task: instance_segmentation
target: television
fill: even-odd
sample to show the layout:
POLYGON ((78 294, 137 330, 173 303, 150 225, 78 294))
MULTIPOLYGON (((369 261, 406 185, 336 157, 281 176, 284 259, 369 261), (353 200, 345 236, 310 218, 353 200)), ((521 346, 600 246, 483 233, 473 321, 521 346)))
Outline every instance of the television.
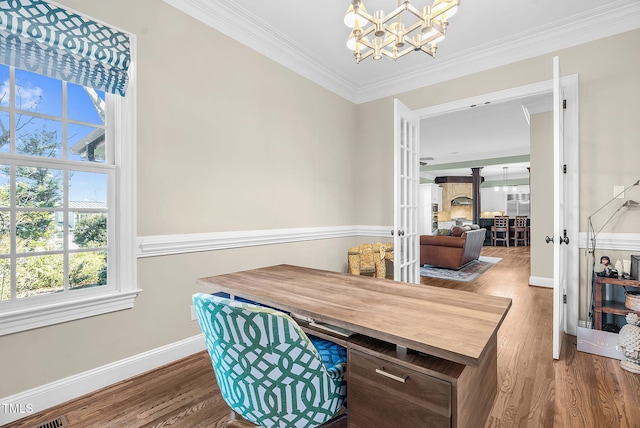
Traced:
POLYGON ((640 255, 631 255, 630 258, 631 262, 630 275, 632 279, 636 280, 640 280, 639 275, 639 273, 640 255))

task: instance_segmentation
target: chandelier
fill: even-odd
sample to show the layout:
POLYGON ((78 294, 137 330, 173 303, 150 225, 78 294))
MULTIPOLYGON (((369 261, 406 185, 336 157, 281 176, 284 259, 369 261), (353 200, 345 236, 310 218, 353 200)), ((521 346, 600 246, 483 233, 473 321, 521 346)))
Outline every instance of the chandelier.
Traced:
POLYGON ((456 13, 460 0, 433 0, 432 6, 424 6, 421 10, 410 4, 410 0, 398 0, 398 7, 386 16, 382 10, 376 11, 373 16, 369 14, 361 0, 352 0, 344 18, 344 23, 352 30, 346 44, 353 51, 357 63, 370 56, 375 60, 379 60, 384 55, 396 60, 412 51, 422 51, 435 58, 437 43, 444 39, 449 19, 456 13))
POLYGON ((493 188, 496 192, 500 190, 501 189, 506 192, 511 188, 512 191, 516 191, 518 187, 514 186, 509 186, 508 183, 508 167, 504 166, 506 167, 503 167, 503 186, 501 187, 497 186, 493 188))

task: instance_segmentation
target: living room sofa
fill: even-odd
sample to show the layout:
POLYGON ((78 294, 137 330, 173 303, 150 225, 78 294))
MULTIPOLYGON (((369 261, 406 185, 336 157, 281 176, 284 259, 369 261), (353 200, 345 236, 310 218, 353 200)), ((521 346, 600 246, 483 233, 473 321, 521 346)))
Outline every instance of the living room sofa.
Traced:
POLYGON ((486 229, 482 228, 464 231, 462 228, 455 227, 451 229, 451 235, 447 236, 433 235, 420 235, 420 264, 453 269, 458 269, 470 262, 478 259, 485 239, 486 229))

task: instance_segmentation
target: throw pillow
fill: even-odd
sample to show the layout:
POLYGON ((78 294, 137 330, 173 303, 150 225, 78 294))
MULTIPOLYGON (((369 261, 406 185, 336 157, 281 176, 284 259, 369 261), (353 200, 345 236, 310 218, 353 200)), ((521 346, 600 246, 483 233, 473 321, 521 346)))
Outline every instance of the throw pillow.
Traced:
POLYGON ((436 234, 436 235, 443 236, 449 236, 451 233, 451 229, 441 228, 442 229, 437 229, 436 234))
POLYGON ((465 231, 469 231, 471 230, 471 226, 470 225, 467 225, 463 226, 463 228, 465 231))
POLYGON ((477 224, 473 224, 470 226, 472 230, 476 230, 480 228, 481 227, 477 224))
POLYGON ((451 236, 458 237, 460 237, 464 232, 464 228, 459 226, 454 226, 451 230, 451 236))

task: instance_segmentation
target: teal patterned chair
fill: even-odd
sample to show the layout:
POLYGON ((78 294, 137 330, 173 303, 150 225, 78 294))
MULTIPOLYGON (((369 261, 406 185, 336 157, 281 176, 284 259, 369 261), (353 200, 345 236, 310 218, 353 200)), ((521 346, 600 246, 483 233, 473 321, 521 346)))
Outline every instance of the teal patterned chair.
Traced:
POLYGON ((346 351, 343 347, 321 339, 306 335, 290 316, 275 309, 213 295, 198 293, 192 297, 200 326, 204 334, 208 351, 211 358, 217 382, 224 399, 233 410, 247 420, 265 427, 314 427, 319 426, 331 419, 342 406, 346 395, 344 372, 346 365, 346 351))

